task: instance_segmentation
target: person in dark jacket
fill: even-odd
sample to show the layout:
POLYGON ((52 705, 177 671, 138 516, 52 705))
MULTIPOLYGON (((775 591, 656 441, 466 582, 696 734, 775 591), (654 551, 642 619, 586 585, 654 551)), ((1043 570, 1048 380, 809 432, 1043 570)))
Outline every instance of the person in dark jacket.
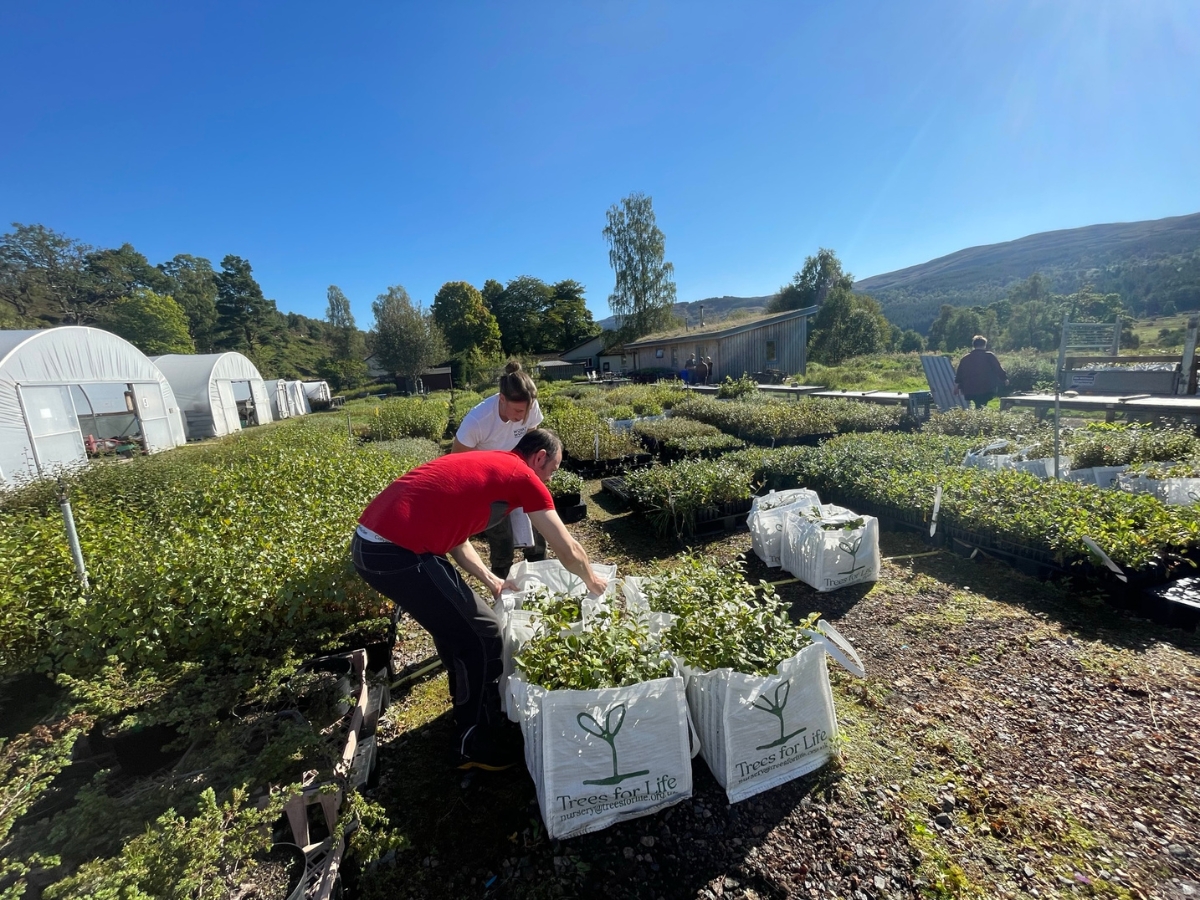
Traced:
POLYGON ((958 366, 955 379, 957 391, 966 398, 968 409, 973 401, 976 408, 982 408, 998 394, 1000 388, 1008 383, 1008 377, 997 357, 987 349, 987 339, 980 334, 973 337, 973 350, 962 358, 958 366))

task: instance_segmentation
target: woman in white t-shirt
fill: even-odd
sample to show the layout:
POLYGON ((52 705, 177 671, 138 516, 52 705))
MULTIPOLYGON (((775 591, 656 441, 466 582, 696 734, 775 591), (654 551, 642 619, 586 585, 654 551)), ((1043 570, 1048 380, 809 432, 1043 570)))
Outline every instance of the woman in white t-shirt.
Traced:
MULTIPOLYGON (((512 450, 528 431, 537 428, 544 418, 537 402, 537 386, 517 361, 508 364, 499 382, 499 392, 476 405, 463 419, 454 438, 452 452, 463 452, 473 450, 512 450)), ((515 548, 512 519, 500 510, 494 511, 492 523, 484 533, 489 545, 491 571, 504 579, 514 560, 515 548)), ((524 557, 531 561, 545 559, 545 539, 534 528, 522 529, 533 534, 533 546, 525 548, 524 557)), ((524 515, 523 510, 514 510, 512 515, 524 515)))

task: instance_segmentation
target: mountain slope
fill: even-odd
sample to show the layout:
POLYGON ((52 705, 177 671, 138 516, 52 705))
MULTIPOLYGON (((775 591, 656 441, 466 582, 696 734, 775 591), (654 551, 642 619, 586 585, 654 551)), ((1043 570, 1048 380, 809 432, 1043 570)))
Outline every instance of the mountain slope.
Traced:
MULTIPOLYGON (((724 320, 737 310, 745 310, 750 314, 756 314, 764 311, 772 295, 758 297, 741 297, 727 296, 706 298, 702 300, 678 303, 673 306, 675 315, 685 319, 689 325, 699 324, 701 316, 699 307, 703 306, 703 318, 706 323, 711 324, 724 320)), ((616 320, 614 315, 601 320, 597 323, 605 330, 616 329, 616 320)))
POLYGON ((1116 292, 1136 313, 1156 313, 1168 300, 1180 308, 1200 307, 1200 214, 1140 222, 1107 224, 1035 234, 1008 242, 965 249, 922 264, 856 281, 853 290, 874 295, 893 324, 926 330, 943 303, 958 306, 984 305, 1004 298, 1009 288, 1039 271, 1056 293, 1071 293, 1086 281, 1103 293, 1116 292))

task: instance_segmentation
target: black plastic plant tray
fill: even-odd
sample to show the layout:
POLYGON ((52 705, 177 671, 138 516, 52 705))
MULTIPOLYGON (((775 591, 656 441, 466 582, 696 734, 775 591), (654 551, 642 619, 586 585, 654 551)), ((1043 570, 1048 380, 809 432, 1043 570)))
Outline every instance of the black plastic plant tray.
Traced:
POLYGON ((571 506, 555 507, 559 517, 564 524, 572 524, 578 522, 587 517, 587 503, 579 503, 571 506))
POLYGON ((1194 632, 1200 622, 1200 577, 1187 577, 1155 587, 1143 589, 1141 593, 1141 614, 1165 627, 1176 628, 1194 632))

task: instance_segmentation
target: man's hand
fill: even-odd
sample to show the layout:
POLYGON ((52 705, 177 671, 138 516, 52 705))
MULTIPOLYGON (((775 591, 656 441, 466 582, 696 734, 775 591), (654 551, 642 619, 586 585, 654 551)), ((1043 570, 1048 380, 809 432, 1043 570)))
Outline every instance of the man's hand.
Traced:
POLYGON ((486 584, 492 595, 493 601, 497 600, 505 587, 512 584, 511 582, 506 582, 489 571, 486 584))
POLYGON ((597 597, 601 596, 607 588, 607 580, 602 577, 592 573, 590 578, 585 581, 590 594, 597 597))

